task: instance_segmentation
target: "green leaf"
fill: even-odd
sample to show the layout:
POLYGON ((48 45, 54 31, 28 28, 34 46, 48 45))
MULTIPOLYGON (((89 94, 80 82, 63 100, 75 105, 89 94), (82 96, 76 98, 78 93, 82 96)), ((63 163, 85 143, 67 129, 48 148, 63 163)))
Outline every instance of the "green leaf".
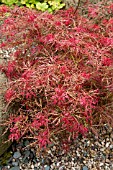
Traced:
POLYGON ((48 1, 48 4, 51 6, 52 10, 57 10, 62 8, 66 5, 63 3, 60 2, 62 1, 55 0, 53 1, 48 1))
POLYGON ((36 4, 36 9, 43 11, 46 11, 48 8, 49 7, 46 2, 42 3, 38 2, 36 4))
POLYGON ((28 3, 26 3, 26 7, 31 8, 31 5, 28 3))
POLYGON ((31 8, 35 8, 35 5, 33 4, 31 4, 31 8))
POLYGON ((21 2, 20 1, 15 4, 18 6, 22 6, 21 2))
POLYGON ((27 0, 21 0, 21 4, 27 4, 27 0))
POLYGON ((35 4, 36 2, 36 0, 29 0, 30 5, 31 4, 35 4))
POLYGON ((31 8, 35 8, 34 4, 30 4, 28 3, 27 2, 26 7, 31 8))
POLYGON ((52 8, 48 8, 47 10, 49 13, 53 13, 53 12, 52 8))
POLYGON ((2 0, 2 3, 6 4, 10 6, 14 4, 15 2, 15 0, 2 0))

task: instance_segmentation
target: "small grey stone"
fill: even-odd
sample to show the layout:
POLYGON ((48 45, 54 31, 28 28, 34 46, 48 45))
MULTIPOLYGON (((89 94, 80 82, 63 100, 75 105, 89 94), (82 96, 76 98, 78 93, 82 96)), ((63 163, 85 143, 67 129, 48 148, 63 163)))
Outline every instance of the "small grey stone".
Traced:
POLYGON ((86 153, 85 151, 83 154, 84 157, 87 157, 88 155, 87 151, 86 153))
POLYGON ((50 166, 46 166, 44 170, 50 170, 50 166))
POLYGON ((45 159, 42 159, 41 162, 43 165, 45 163, 45 159))
POLYGON ((21 153, 17 151, 17 152, 14 153, 13 158, 18 159, 20 156, 21 158, 21 153))
POLYGON ((20 142, 16 147, 16 148, 21 149, 23 146, 23 142, 20 142))
POLYGON ((108 159, 106 159, 106 163, 110 163, 110 160, 108 159))
POLYGON ((29 156, 31 160, 32 158, 33 160, 34 156, 33 151, 32 153, 31 151, 29 156))
POLYGON ((24 157, 22 160, 22 161, 24 164, 28 164, 29 162, 28 158, 24 157))
POLYGON ((83 169, 81 170, 88 170, 88 167, 87 166, 83 166, 83 169))
POLYGON ((10 169, 10 165, 8 165, 7 168, 10 169))
POLYGON ((10 170, 20 170, 19 166, 15 166, 15 167, 10 168, 10 170))
POLYGON ((29 149, 28 151, 27 149, 24 153, 26 158, 29 157, 30 153, 29 149))
POLYGON ((98 165, 103 166, 105 164, 102 162, 98 165))
POLYGON ((63 170, 64 168, 64 166, 60 166, 59 169, 59 170, 63 170))
POLYGON ((34 165, 32 163, 31 168, 34 169, 34 165))
POLYGON ((12 162, 13 167, 14 166, 18 166, 18 162, 12 162))
POLYGON ((27 139, 24 144, 26 146, 28 146, 30 143, 27 139))
POLYGON ((50 166, 52 162, 50 158, 48 157, 44 158, 46 159, 41 159, 45 162, 41 162, 44 164, 50 166))
POLYGON ((108 141, 106 144, 106 147, 107 149, 110 143, 108 141))
POLYGON ((110 149, 113 149, 113 145, 110 145, 110 149))
POLYGON ((34 157, 33 162, 33 163, 37 163, 36 159, 34 157))
POLYGON ((36 158, 36 161, 39 162, 40 161, 39 158, 36 158))
POLYGON ((36 167, 34 167, 34 170, 38 170, 38 168, 36 167))

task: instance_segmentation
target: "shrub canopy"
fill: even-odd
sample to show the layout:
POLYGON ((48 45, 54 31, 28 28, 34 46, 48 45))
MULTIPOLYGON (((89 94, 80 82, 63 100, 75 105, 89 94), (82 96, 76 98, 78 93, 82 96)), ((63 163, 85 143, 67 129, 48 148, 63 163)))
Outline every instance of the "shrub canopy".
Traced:
POLYGON ((2 49, 9 49, 14 47, 16 50, 10 53, 11 60, 8 63, 1 66, 1 70, 5 73, 8 79, 7 90, 5 94, 6 105, 5 112, 10 107, 18 106, 14 112, 12 111, 8 120, 3 124, 7 125, 10 130, 9 140, 17 140, 23 137, 34 138, 41 148, 45 146, 54 138, 54 135, 58 136, 69 141, 74 138, 80 133, 84 135, 91 128, 95 132, 94 126, 106 123, 113 125, 113 54, 113 3, 103 4, 102 2, 94 5, 89 4, 85 9, 85 13, 83 16, 78 10, 76 14, 74 9, 70 8, 67 10, 60 10, 53 15, 46 12, 44 13, 38 12, 25 8, 0 6, 0 37, 2 41, 0 45, 2 49))

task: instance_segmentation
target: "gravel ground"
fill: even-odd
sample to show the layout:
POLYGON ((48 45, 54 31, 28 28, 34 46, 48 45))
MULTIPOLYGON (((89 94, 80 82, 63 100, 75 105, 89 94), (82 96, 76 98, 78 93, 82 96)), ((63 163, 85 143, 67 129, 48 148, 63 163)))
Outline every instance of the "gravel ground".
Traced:
POLYGON ((6 165, 2 166, 4 154, 0 160, 0 170, 52 170, 113 170, 113 128, 108 128, 107 124, 101 128, 100 129, 98 138, 93 134, 89 132, 88 137, 85 138, 79 137, 71 144, 69 152, 64 152, 61 148, 60 144, 58 143, 57 145, 51 144, 48 148, 46 152, 47 153, 42 152, 38 155, 36 149, 32 148, 27 148, 23 150, 23 148, 30 144, 29 140, 20 141, 18 144, 14 143, 12 145, 8 152, 7 150, 6 156, 9 152, 10 153, 10 157, 6 160, 6 165))

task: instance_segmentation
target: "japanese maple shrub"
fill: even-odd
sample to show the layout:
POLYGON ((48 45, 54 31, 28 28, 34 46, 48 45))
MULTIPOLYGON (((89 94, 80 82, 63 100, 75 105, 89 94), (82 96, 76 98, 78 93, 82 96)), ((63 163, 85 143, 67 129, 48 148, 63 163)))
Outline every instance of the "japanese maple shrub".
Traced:
POLYGON ((37 143, 40 147, 44 147, 55 138, 53 136, 58 136, 69 141, 75 138, 80 134, 85 135, 91 127, 94 132, 96 125, 101 125, 108 122, 112 127, 113 123, 113 3, 101 3, 92 5, 90 4, 85 7, 86 13, 83 15, 77 11, 76 12, 71 8, 67 10, 62 10, 52 14, 38 12, 25 8, 14 7, 11 9, 5 6, 0 6, 0 37, 2 40, 0 46, 3 50, 13 48, 16 50, 10 53, 11 60, 1 66, 1 71, 5 73, 8 79, 7 90, 4 96, 6 103, 5 113, 10 107, 11 112, 8 120, 3 120, 1 123, 7 127, 5 128, 10 130, 9 140, 18 140, 23 137, 27 137, 36 140, 35 144, 37 143))

